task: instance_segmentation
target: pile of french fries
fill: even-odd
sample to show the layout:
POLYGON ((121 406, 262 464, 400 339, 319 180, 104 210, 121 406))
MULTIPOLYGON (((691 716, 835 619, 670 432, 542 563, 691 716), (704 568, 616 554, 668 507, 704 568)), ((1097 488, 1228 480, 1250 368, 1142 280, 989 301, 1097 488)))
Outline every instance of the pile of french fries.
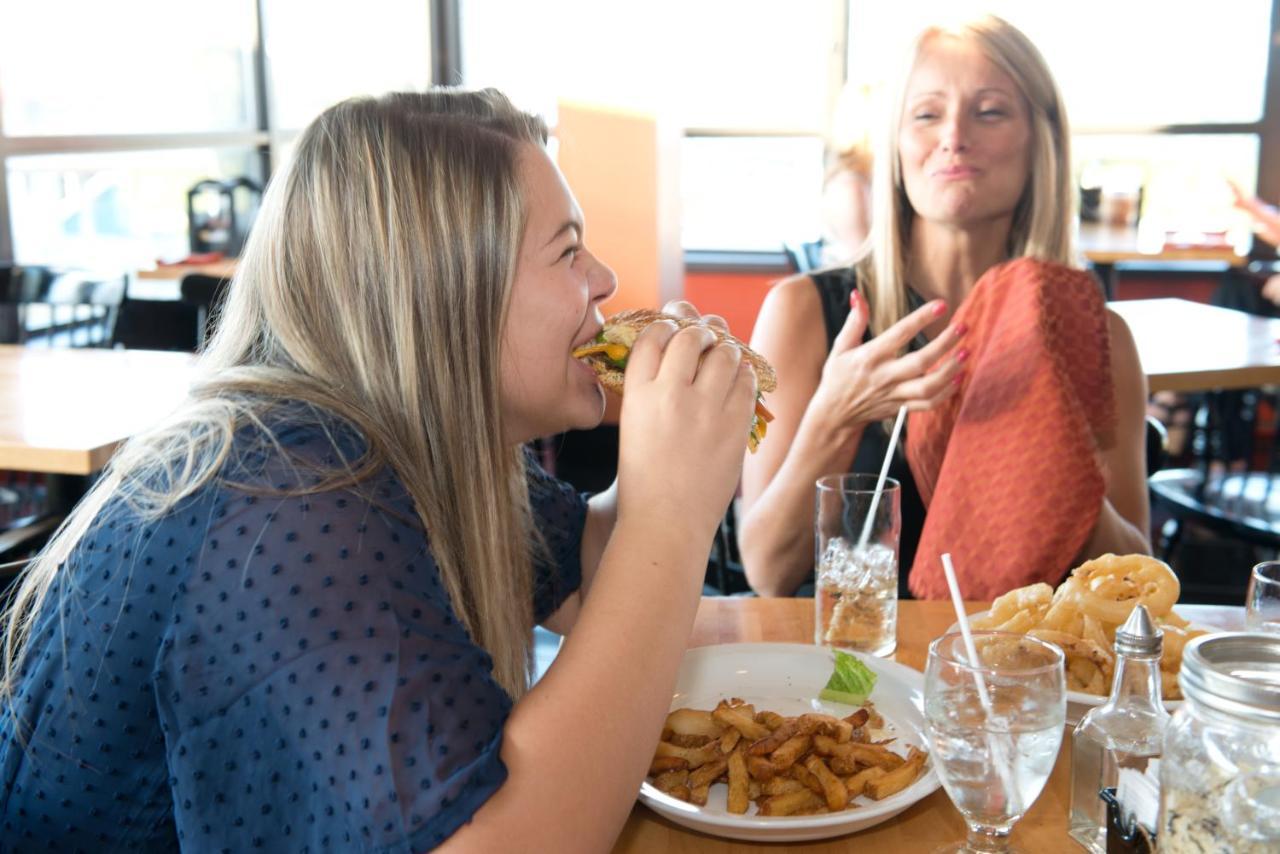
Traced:
POLYGON ((1143 604, 1163 633, 1163 652, 1160 664, 1163 697, 1167 700, 1182 699, 1177 677, 1185 643, 1204 632, 1190 628, 1189 623, 1172 610, 1180 595, 1180 582, 1168 566, 1155 558, 1137 554, 1119 556, 1108 554, 1078 566, 1056 590, 1044 583, 1018 588, 996 599, 987 614, 970 620, 971 628, 1005 631, 1026 634, 1059 646, 1065 654, 1068 689, 1098 695, 1108 694, 1115 667, 1114 641, 1116 632, 1138 604, 1143 604))
POLYGON ((751 801, 756 803, 760 816, 808 815, 846 810, 862 795, 878 801, 906 788, 922 774, 928 754, 913 745, 903 757, 887 747, 894 739, 871 742, 868 731, 883 729, 884 721, 871 707, 864 707, 844 719, 813 712, 789 718, 770 711, 756 711, 754 706, 736 698, 721 701, 713 711, 680 708, 669 714, 649 772, 652 784, 663 793, 704 807, 711 786, 724 781, 728 787, 727 808, 730 813, 745 814, 751 801))

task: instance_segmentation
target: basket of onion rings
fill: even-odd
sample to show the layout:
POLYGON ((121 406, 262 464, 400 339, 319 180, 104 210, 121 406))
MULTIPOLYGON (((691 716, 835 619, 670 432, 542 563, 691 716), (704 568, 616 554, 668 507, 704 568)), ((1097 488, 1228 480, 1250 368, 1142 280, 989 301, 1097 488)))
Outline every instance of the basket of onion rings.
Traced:
POLYGON ((971 628, 1028 634, 1061 647, 1065 655, 1068 690, 1101 698, 1109 693, 1115 666, 1114 641, 1116 631, 1137 604, 1145 605, 1152 619, 1163 631, 1163 655, 1159 666, 1164 700, 1180 700, 1182 696, 1177 680, 1183 649, 1189 640, 1206 632, 1194 628, 1172 609, 1180 595, 1180 583, 1168 565, 1152 557, 1138 554, 1122 555, 1105 554, 1074 569, 1056 591, 1044 582, 1013 590, 996 599, 988 612, 971 617, 971 628))

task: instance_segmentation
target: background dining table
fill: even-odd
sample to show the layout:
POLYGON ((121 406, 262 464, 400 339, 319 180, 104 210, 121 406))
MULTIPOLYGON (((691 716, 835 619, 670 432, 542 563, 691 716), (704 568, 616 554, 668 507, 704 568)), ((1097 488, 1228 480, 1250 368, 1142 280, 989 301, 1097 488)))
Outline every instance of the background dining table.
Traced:
POLYGON ((184 353, 86 348, 48 348, 0 345, 0 469, 66 475, 90 475, 101 469, 121 442, 158 422, 177 407, 186 396, 194 374, 194 356, 184 353))
POLYGON ((1109 301, 1108 307, 1124 318, 1133 335, 1150 392, 1171 391, 1184 392, 1250 388, 1280 383, 1280 320, 1176 298, 1109 301))
MULTIPOLYGON (((755 843, 718 838, 680 827, 637 802, 615 846, 614 852, 662 852, 666 854, 689 852, 726 852, 775 851, 783 849, 830 854, 855 850, 904 852, 931 851, 938 846, 963 839, 965 832, 964 822, 941 788, 895 817, 859 833, 822 840, 793 843, 755 843)), ((689 647, 748 642, 780 642, 811 643, 814 635, 814 600, 731 597, 706 597, 701 601, 689 647)), ((1038 800, 1013 830, 1013 842, 1027 852, 1051 852, 1079 850, 1067 835, 1070 766, 1068 729, 1052 775, 1038 800)), ((948 601, 904 601, 899 604, 898 643, 895 660, 917 670, 924 670, 929 642, 949 629, 956 617, 948 601)), ((1176 610, 1194 623, 1218 630, 1241 630, 1244 619, 1243 607, 1180 605, 1176 610)), ((966 605, 969 614, 988 608, 989 602, 971 602, 966 605)))

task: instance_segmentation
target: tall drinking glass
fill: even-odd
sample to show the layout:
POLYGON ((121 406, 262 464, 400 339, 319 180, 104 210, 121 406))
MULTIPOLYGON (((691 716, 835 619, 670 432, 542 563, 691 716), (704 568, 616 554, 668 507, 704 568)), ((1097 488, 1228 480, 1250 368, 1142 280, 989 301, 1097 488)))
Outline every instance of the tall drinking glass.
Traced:
POLYGON ((896 648, 896 632, 899 540, 901 527, 899 482, 887 477, 878 501, 874 498, 877 475, 863 474, 826 475, 816 481, 815 536, 815 643, 849 649, 879 656, 891 655, 896 648))
POLYGON ((978 664, 971 664, 960 633, 945 634, 930 645, 925 680, 926 733, 943 787, 968 824, 968 839, 942 850, 952 852, 1010 852, 1008 837, 1014 825, 1038 797, 1052 771, 1063 736, 1066 710, 1064 655, 1058 647, 1028 636, 1001 632, 973 632, 978 664), (986 689, 985 699, 976 685, 980 679, 986 689))
POLYGON ((1246 596, 1246 630, 1253 632, 1265 632, 1280 633, 1280 561, 1268 561, 1257 564, 1252 570, 1246 596))

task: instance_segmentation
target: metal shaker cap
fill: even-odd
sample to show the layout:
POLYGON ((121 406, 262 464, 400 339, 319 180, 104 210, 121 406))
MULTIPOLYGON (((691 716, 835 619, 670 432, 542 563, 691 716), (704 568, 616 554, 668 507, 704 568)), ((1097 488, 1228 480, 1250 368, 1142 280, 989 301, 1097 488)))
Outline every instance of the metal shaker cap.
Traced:
POLYGON ((1115 650, 1118 655, 1132 655, 1157 656, 1162 653, 1163 633, 1155 624, 1144 605, 1138 604, 1134 608, 1125 623, 1115 633, 1115 650))

